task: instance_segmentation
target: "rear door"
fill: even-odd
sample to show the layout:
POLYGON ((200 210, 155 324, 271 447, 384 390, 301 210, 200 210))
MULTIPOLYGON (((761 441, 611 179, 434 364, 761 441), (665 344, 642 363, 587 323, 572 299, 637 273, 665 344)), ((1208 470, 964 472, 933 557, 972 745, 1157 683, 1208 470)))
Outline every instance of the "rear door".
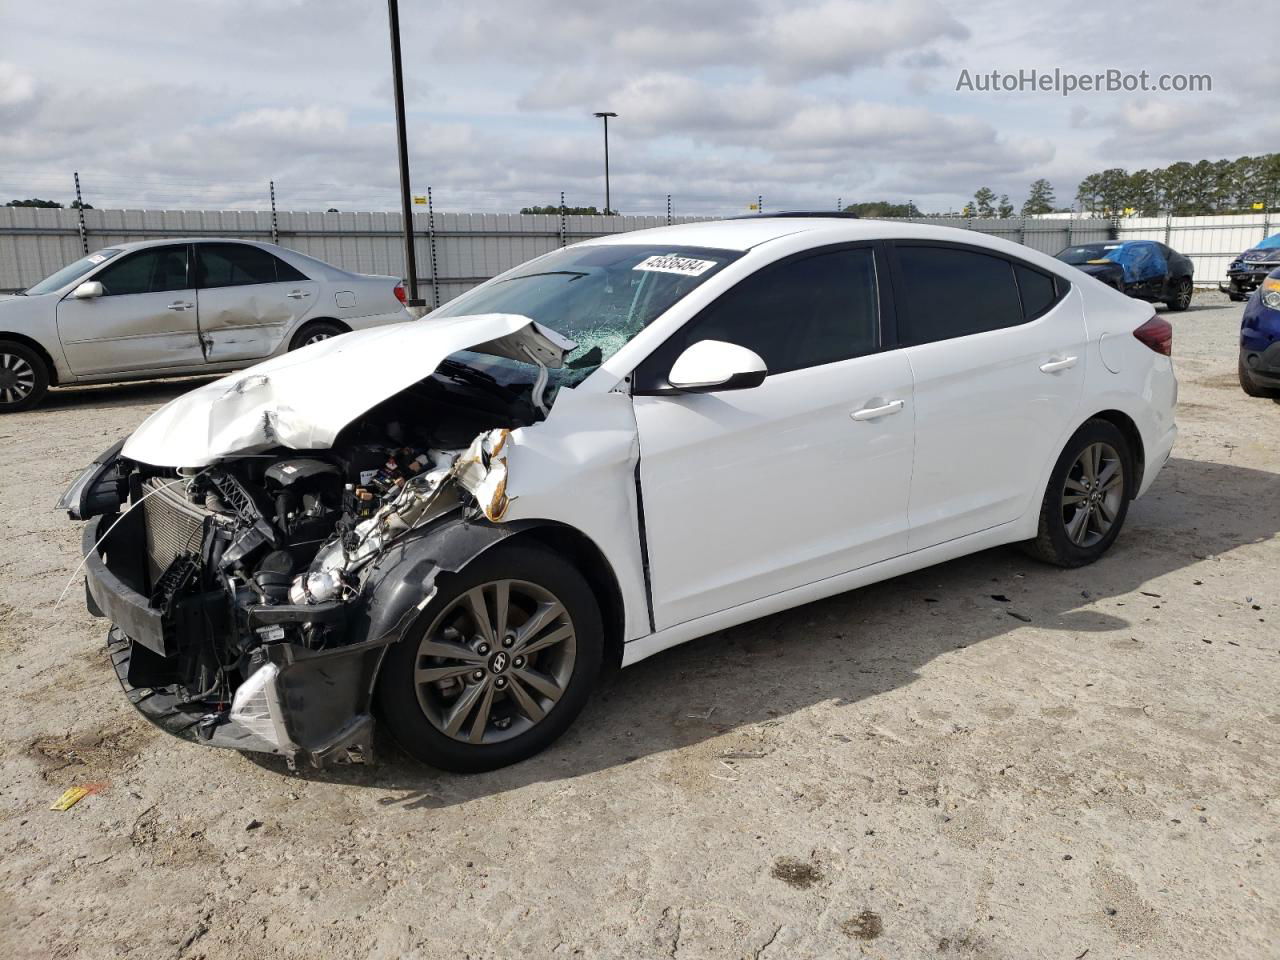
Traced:
POLYGON ((1071 294, 1069 283, 1037 268, 981 248, 955 244, 898 241, 892 246, 898 331, 914 376, 916 449, 910 496, 910 549, 914 551, 1015 520, 1040 504, 1043 492, 1037 485, 1058 453, 1080 405, 1085 377, 1087 337, 1079 294, 1071 294))
POLYGON ((224 242, 205 242, 195 244, 200 333, 207 361, 213 363, 262 359, 270 355, 313 308, 318 298, 319 284, 265 249, 251 244, 224 242))
POLYGON ((103 284, 104 296, 81 300, 67 296, 57 304, 58 333, 70 368, 78 377, 200 365, 203 356, 198 338, 195 291, 189 263, 189 246, 184 243, 146 248, 114 259, 89 279, 103 284))
POLYGON ((881 299, 876 281, 884 262, 870 245, 807 252, 766 267, 737 284, 656 350, 635 372, 634 405, 640 444, 640 474, 655 623, 658 630, 904 553, 913 441, 912 377, 903 351, 880 351, 881 299), (666 376, 685 347, 706 339, 735 343, 759 353, 770 371, 764 382, 755 388, 698 394, 671 392, 666 376))

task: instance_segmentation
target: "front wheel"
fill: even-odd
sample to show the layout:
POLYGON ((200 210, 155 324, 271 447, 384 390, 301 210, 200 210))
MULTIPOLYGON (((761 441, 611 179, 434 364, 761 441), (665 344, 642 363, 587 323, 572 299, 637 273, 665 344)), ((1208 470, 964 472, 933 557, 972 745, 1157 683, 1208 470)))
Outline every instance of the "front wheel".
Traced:
POLYGON ((599 608, 585 579, 569 562, 545 548, 512 544, 492 548, 456 575, 441 575, 437 593, 403 638, 388 653, 379 676, 377 695, 384 718, 399 744, 416 758, 437 768, 466 773, 491 770, 526 759, 548 746, 566 730, 585 704, 599 674, 603 653, 603 632, 599 608))
POLYGON ((0 413, 19 412, 30 408, 40 401, 47 392, 50 381, 50 371, 42 357, 27 345, 19 342, 0 340, 0 413))
POLYGON ((1115 425, 1105 420, 1093 419, 1086 422, 1067 443, 1052 471, 1042 503, 1037 538, 1025 544, 1029 553, 1045 562, 1064 567, 1078 567, 1094 562, 1108 550, 1120 532, 1136 482, 1131 451, 1125 436, 1115 425))

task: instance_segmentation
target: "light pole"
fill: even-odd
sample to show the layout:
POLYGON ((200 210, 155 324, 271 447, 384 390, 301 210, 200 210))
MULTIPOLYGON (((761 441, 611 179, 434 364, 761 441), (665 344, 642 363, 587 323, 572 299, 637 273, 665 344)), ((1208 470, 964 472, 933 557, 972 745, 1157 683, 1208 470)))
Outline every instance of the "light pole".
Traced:
POLYGON ((425 307, 425 301, 419 298, 417 267, 413 235, 413 218, 411 201, 402 71, 401 51, 397 0, 388 0, 388 11, 392 59, 393 87, 397 129, 398 155, 407 276, 409 287, 409 298, 406 305, 413 307, 425 307))
POLYGON ((617 118, 617 112, 594 112, 594 116, 602 119, 604 134, 604 159, 606 195, 605 214, 609 215, 611 208, 609 169, 608 126, 608 118, 617 118))

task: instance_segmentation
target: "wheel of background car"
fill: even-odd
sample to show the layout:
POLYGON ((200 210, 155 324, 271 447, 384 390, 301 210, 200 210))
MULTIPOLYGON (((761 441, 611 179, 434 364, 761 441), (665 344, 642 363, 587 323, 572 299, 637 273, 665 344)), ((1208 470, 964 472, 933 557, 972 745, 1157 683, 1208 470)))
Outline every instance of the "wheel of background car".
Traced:
POLYGON ((1191 278, 1183 277, 1178 280, 1175 287, 1173 296, 1166 301, 1167 308, 1174 311, 1186 311, 1190 306, 1193 294, 1193 286, 1191 278))
POLYGON ((404 749, 423 762, 452 772, 481 772, 530 758, 560 736, 585 705, 601 667, 603 640, 600 612, 588 584, 579 572, 559 555, 540 547, 513 544, 494 547, 456 575, 441 576, 435 595, 403 638, 386 654, 376 693, 389 730, 404 749))
POLYGON ((1249 369, 1241 357, 1238 361, 1238 375, 1239 383, 1244 393, 1251 397, 1280 399, 1280 389, 1270 388, 1256 384, 1249 369))
POLYGON ((1032 555, 1048 563, 1064 567, 1078 567, 1094 562, 1106 552, 1119 534, 1126 516, 1134 479, 1132 454, 1124 434, 1113 424, 1103 419, 1090 419, 1074 434, 1063 450, 1050 477, 1042 503, 1037 538, 1024 545, 1032 555))
POLYGON ((50 381, 50 372, 43 358, 34 350, 22 343, 0 340, 0 413, 11 413, 29 409, 41 400, 47 391, 50 381))
POLYGON ((1249 298, 1245 295, 1232 293, 1228 295, 1230 300, 1234 302, 1244 302, 1249 298))
POLYGON ((332 338, 348 331, 346 327, 336 321, 321 320, 308 323, 295 334, 290 344, 290 350, 332 338))

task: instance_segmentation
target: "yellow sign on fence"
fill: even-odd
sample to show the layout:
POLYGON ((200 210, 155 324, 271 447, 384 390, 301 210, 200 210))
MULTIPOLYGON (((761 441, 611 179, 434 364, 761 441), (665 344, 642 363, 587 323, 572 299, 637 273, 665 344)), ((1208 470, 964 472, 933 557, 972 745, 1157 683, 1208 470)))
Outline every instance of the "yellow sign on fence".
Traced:
POLYGON ((1257 210, 1263 210, 1266 205, 1262 202, 1254 202, 1252 205, 1252 209, 1257 210))
POLYGON ((424 195, 413 195, 413 203, 416 205, 427 205, 427 197, 424 195))

